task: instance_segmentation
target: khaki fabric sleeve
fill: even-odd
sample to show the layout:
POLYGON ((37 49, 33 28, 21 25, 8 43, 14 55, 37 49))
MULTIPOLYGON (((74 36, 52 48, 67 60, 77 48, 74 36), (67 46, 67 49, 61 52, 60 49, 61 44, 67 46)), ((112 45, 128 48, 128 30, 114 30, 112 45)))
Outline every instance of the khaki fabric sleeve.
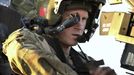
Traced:
POLYGON ((26 16, 31 18, 34 17, 38 16, 38 11, 37 6, 39 5, 36 5, 40 2, 37 0, 11 0, 11 4, 14 9, 18 11, 16 12, 19 12, 21 15, 26 16))
POLYGON ((27 29, 23 28, 24 29, 20 29, 11 34, 7 40, 3 43, 3 51, 7 56, 10 64, 13 70, 20 74, 29 75, 77 75, 77 73, 70 68, 67 64, 61 62, 55 54, 52 49, 48 44, 44 38, 42 36, 38 35, 37 34, 32 32, 27 29))

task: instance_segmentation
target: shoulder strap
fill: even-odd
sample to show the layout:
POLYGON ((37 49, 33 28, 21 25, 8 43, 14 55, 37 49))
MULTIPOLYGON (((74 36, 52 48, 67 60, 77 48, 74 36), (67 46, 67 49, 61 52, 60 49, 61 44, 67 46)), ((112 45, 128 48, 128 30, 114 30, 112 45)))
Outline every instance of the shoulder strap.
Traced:
POLYGON ((64 53, 62 49, 59 44, 58 40, 56 38, 48 37, 50 36, 45 36, 45 38, 50 46, 53 48, 56 53, 57 56, 62 62, 67 63, 66 59, 64 55, 64 53))
POLYGON ((91 70, 98 67, 99 66, 104 64, 104 61, 103 60, 97 61, 91 57, 90 57, 86 55, 88 57, 88 61, 85 59, 83 54, 76 51, 72 48, 70 54, 71 57, 75 67, 75 69, 79 75, 89 75, 89 70, 91 70))
POLYGON ((88 72, 88 68, 86 67, 85 63, 81 57, 79 53, 72 48, 70 52, 70 55, 75 67, 75 70, 78 72, 88 72))

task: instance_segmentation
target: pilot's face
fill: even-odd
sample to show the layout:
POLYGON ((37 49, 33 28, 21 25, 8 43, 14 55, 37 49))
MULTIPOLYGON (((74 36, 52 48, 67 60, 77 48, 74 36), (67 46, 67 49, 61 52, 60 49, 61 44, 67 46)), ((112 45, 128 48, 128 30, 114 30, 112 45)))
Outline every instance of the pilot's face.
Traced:
POLYGON ((63 31, 58 34, 58 37, 60 41, 63 45, 70 46, 76 45, 77 43, 78 36, 79 38, 83 33, 85 29, 86 24, 88 17, 88 12, 86 10, 80 9, 76 9, 74 10, 70 10, 66 11, 63 15, 63 22, 67 17, 68 19, 68 16, 72 14, 75 15, 77 12, 80 17, 80 21, 76 24, 71 27, 67 28, 63 31))

